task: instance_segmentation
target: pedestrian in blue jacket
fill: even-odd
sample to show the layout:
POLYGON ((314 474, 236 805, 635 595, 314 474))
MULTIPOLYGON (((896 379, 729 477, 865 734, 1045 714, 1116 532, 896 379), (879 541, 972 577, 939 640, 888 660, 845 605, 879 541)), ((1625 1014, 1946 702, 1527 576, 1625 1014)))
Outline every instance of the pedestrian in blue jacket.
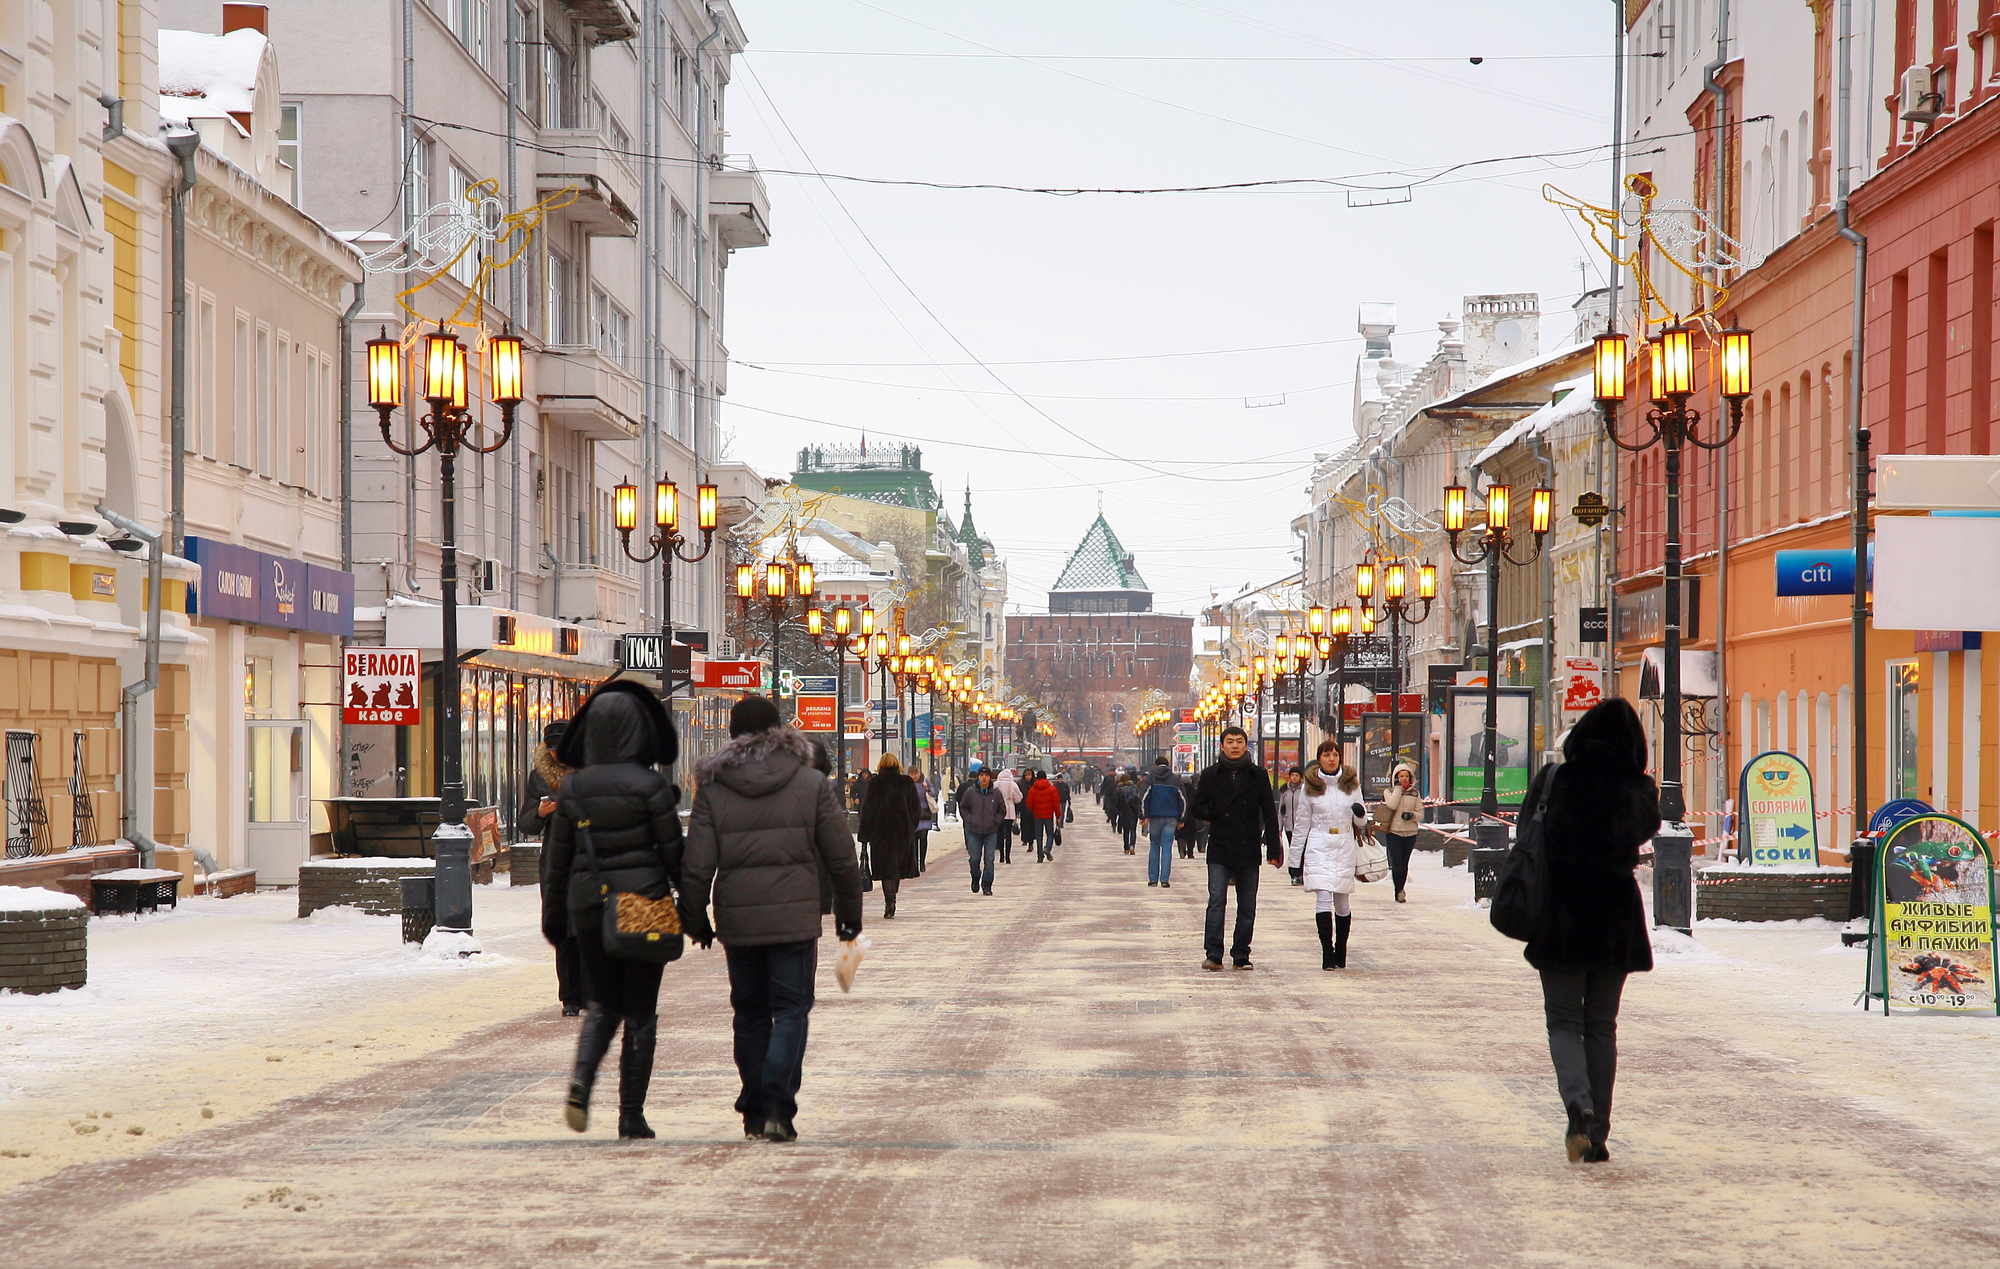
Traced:
POLYGON ((1142 796, 1141 819, 1149 838, 1148 885, 1170 888, 1170 870, 1176 830, 1186 817, 1188 799, 1179 779, 1174 773, 1163 754, 1156 761, 1142 796))

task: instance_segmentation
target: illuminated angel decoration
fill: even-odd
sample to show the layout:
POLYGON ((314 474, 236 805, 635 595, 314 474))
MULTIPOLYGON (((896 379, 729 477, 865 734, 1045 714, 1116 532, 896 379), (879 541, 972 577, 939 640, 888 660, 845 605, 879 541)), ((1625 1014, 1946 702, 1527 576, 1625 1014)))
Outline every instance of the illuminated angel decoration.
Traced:
POLYGON ((409 232, 361 258, 367 273, 422 273, 422 279, 396 295, 398 302, 414 319, 413 327, 431 322, 409 302, 416 294, 459 269, 468 294, 439 324, 477 328, 484 327, 484 306, 492 273, 509 268, 525 253, 546 216, 576 201, 579 192, 573 187, 558 190, 519 212, 507 213, 496 181, 489 177, 471 184, 460 199, 436 204, 415 217, 409 232), (460 267, 471 252, 476 265, 470 278, 465 278, 460 267))
POLYGON ((1685 199, 1661 199, 1656 184, 1644 174, 1632 174, 1625 181, 1626 196, 1616 210, 1597 206, 1545 183, 1544 199, 1579 216, 1597 247, 1615 264, 1629 270, 1639 297, 1641 325, 1695 323, 1714 329, 1714 316, 1725 306, 1730 291, 1722 279, 1762 264, 1763 258, 1723 231, 1702 208, 1685 199), (1661 261, 1686 278, 1698 307, 1685 314, 1676 312, 1665 300, 1651 270, 1656 266, 1649 256, 1661 261))

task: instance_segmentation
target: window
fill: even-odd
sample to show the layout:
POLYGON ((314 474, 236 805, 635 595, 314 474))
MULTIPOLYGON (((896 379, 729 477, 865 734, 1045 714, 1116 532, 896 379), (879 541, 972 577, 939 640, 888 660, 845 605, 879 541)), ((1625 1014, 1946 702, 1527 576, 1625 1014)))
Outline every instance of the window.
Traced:
POLYGON ((1888 750, 1887 797, 1891 799, 1923 797, 1919 774, 1919 749, 1920 675, 1918 662, 1913 659, 1889 662, 1886 667, 1888 676, 1888 750))
POLYGON ((281 170, 280 192, 285 193, 289 202, 295 206, 300 205, 302 194, 300 175, 300 125, 301 103, 281 104, 278 151, 278 159, 281 170))
POLYGON ((676 363, 672 372, 672 386, 671 421, 673 436, 684 444, 690 443, 691 434, 690 421, 692 403, 689 398, 689 378, 687 370, 676 363))
POLYGON ((543 61, 542 70, 543 126, 547 128, 572 128, 576 127, 575 56, 570 47, 557 32, 544 27, 543 61))
POLYGON ((530 120, 542 119, 542 93, 538 68, 539 56, 538 49, 532 41, 532 35, 536 27, 534 4, 528 0, 516 0, 516 29, 520 34, 516 46, 519 63, 516 69, 516 78, 520 88, 520 107, 530 120))
POLYGON ((448 0, 448 24, 463 47, 483 68, 487 63, 487 45, 489 22, 488 0, 448 0))
POLYGON ((316 354, 310 349, 304 349, 302 365, 301 458, 301 484, 307 490, 320 490, 323 437, 319 395, 321 379, 320 364, 316 354))
POLYGON ((253 430, 252 399, 253 373, 251 357, 251 325, 247 318, 239 315, 236 319, 232 378, 236 387, 229 450, 233 465, 247 469, 251 467, 253 460, 253 430))
POLYGON ((672 204, 671 217, 671 257, 669 269, 670 275, 685 287, 692 289, 692 253, 689 234, 689 223, 687 214, 677 201, 672 204))
MULTIPOLYGON (((449 272, 454 279, 469 288, 477 283, 482 249, 481 241, 474 238, 452 264, 449 272)), ((475 180, 453 163, 448 170, 448 187, 455 214, 467 206, 466 199, 475 180)))
POLYGON ((196 336, 199 366, 195 383, 198 395, 195 411, 200 453, 212 458, 217 457, 216 440, 216 335, 215 306, 212 299, 203 299, 197 307, 196 336))
POLYGON ((292 389, 292 358, 294 350, 290 340, 281 333, 276 344, 273 461, 271 474, 286 484, 296 480, 294 463, 299 447, 293 432, 292 389))
POLYGON ((273 453, 271 337, 269 329, 259 325, 255 337, 254 464, 254 469, 258 474, 268 476, 274 474, 275 464, 273 453))
POLYGON ((623 368, 631 369, 627 362, 629 343, 629 316, 601 289, 593 286, 591 296, 592 340, 595 347, 623 368))
POLYGON ((692 112, 690 103, 692 84, 691 66, 689 57, 676 38, 672 47, 672 105, 678 118, 685 124, 691 119, 692 112))
POLYGON ((547 338, 551 344, 567 344, 577 342, 572 336, 570 326, 571 320, 570 299, 573 289, 573 263, 559 251, 550 250, 547 260, 547 338))
POLYGON ((409 215, 414 223, 419 223, 432 205, 431 188, 431 172, 435 154, 434 142, 426 138, 417 140, 413 149, 410 182, 411 189, 409 215))

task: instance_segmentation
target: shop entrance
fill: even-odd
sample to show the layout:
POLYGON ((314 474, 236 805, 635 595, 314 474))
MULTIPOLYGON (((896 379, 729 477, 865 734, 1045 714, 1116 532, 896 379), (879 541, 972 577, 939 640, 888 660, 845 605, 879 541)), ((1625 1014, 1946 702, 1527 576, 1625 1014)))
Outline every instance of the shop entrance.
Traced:
POLYGON ((256 870, 259 885, 297 885, 300 867, 309 857, 311 803, 309 725, 305 720, 256 720, 248 721, 247 761, 248 819, 245 863, 256 870))

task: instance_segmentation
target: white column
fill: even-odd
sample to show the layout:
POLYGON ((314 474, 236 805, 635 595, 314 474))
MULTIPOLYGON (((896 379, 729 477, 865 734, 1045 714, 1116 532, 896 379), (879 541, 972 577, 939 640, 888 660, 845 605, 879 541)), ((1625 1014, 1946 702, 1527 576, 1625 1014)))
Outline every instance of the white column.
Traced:
POLYGON ((1960 816, 1977 827, 1981 798, 1982 720, 1983 676, 1981 651, 1973 649, 1962 653, 1963 677, 1961 731, 1962 756, 1960 793, 1956 805, 1962 809, 1960 816))
POLYGON ((1837 787, 1836 808, 1846 808, 1844 813, 1837 813, 1833 822, 1836 842, 1841 850, 1851 841, 1854 831, 1853 803, 1854 793, 1852 759, 1847 753, 1853 728, 1852 685, 1844 685, 1837 692, 1836 725, 1839 742, 1836 748, 1835 783, 1837 787))
POLYGON ((1833 821, 1828 814, 1834 809, 1835 757, 1835 738, 1833 732, 1833 701, 1827 693, 1819 692, 1814 701, 1815 760, 1813 764, 1814 802, 1816 835, 1822 850, 1832 849, 1836 841, 1833 831, 1833 821))
POLYGON ((1927 694, 1931 708, 1930 746, 1931 754, 1928 801, 1940 811, 1952 807, 1949 784, 1950 773, 1949 754, 1950 732, 1950 652, 1931 654, 1931 683, 1927 694))
POLYGON ((1776 698, 1775 715, 1775 734, 1773 748, 1777 751, 1789 753, 1794 752, 1791 742, 1790 728, 1791 720, 1790 698, 1788 692, 1780 692, 1776 698))

